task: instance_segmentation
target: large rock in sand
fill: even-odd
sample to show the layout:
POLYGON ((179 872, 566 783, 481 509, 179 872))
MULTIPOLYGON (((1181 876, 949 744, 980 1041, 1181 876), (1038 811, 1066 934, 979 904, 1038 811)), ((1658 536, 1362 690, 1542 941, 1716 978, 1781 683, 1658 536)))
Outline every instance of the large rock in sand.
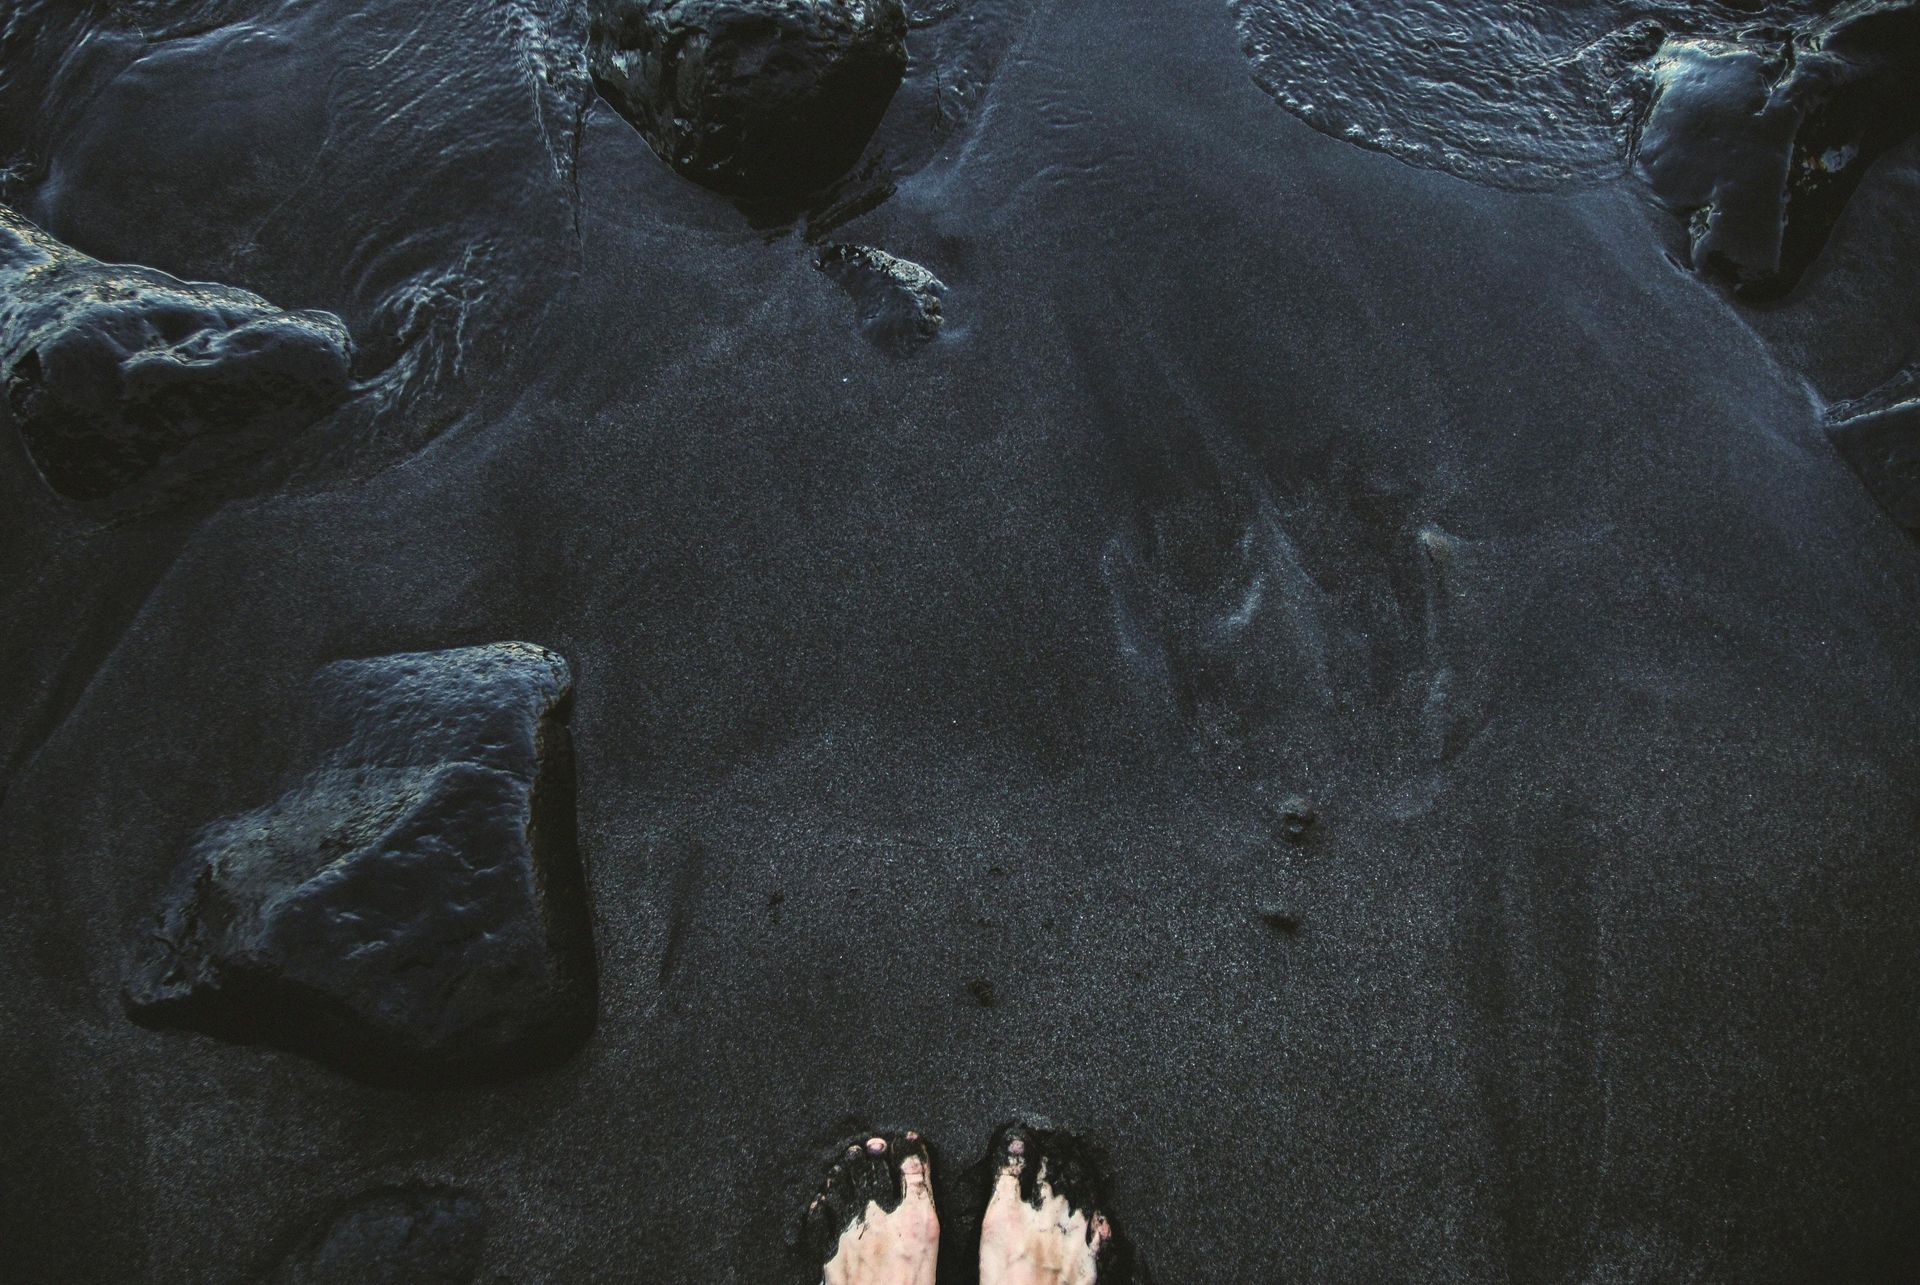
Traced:
POLYGON ((575 840, 572 755, 564 718, 572 687, 561 657, 529 644, 507 644, 339 662, 322 669, 314 693, 317 764, 273 805, 213 824, 193 839, 174 894, 144 942, 124 995, 130 1015, 143 1024, 194 1029, 232 1040, 279 1046, 320 1058, 364 1079, 422 1085, 496 1077, 550 1063, 570 1053, 592 1028, 595 984, 588 914, 575 840))
POLYGON ((1794 36, 1761 27, 1729 39, 1674 39, 1663 45, 1649 64, 1653 92, 1636 149, 1637 164, 1659 200, 1687 221, 1692 266, 1752 298, 1771 298, 1792 289, 1828 239, 1850 196, 1873 161, 1920 126, 1920 5, 1911 0, 1854 0, 1794 36))
POLYGON ((309 425, 347 397, 352 344, 344 323, 328 312, 284 310, 249 292, 227 286, 184 282, 153 269, 101 263, 67 246, 0 206, 0 397, 36 468, 52 490, 74 501, 100 501, 136 485, 188 480, 266 450, 276 439, 309 425))
POLYGON ((837 178, 859 159, 904 75, 906 18, 900 0, 594 0, 590 58, 592 74, 603 96, 644 134, 655 151, 686 177, 725 194, 758 204, 791 202, 837 178))

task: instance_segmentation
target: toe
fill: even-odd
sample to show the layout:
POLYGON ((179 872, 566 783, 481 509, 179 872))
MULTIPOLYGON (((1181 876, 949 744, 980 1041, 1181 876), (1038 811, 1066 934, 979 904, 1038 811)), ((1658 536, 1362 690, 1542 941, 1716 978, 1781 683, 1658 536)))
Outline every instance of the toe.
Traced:
POLYGON ((1027 1141, 1022 1135, 1014 1134, 1007 1138, 1002 1149, 999 1166, 998 1174, 1017 1176, 1023 1172, 1026 1166, 1027 1141))
POLYGON ((851 1176, 843 1159, 837 1159, 827 1167, 819 1190, 808 1204, 804 1219, 805 1235, 811 1249, 823 1263, 832 1254, 843 1230, 853 1221, 858 1211, 855 1202, 851 1176))
POLYGON ((1006 1129, 998 1138, 994 1155, 995 1173, 992 1191, 989 1198, 989 1213, 999 1210, 1008 1212, 1021 1200, 1021 1180, 1027 1164, 1028 1141, 1020 1132, 1006 1129))
POLYGON ((1009 1188, 1018 1196, 1021 1183, 1021 1179, 1027 1168, 1026 1143, 1023 1138, 1016 1136, 1007 1141, 1000 1161, 995 1184, 997 1191, 1002 1188, 1009 1188))
POLYGON ((834 1224, 836 1236, 838 1228, 850 1220, 856 1211, 850 1175, 843 1164, 834 1164, 829 1170, 821 1191, 810 1208, 809 1216, 834 1224))
POLYGON ((917 1154, 910 1154, 900 1161, 899 1180, 903 1197, 908 1200, 931 1202, 930 1165, 926 1156, 917 1154))
POLYGON ((824 1257, 824 1250, 837 1233, 832 1214, 823 1196, 816 1195, 809 1204, 803 1219, 802 1234, 807 1245, 817 1256, 824 1257))
POLYGON ((928 1146, 917 1132, 908 1131, 898 1138, 893 1148, 896 1164, 897 1180, 903 1195, 916 1198, 923 1196, 931 1199, 931 1156, 928 1146))
POLYGON ((1048 1190, 1039 1205, 1038 1218, 1040 1225, 1054 1228, 1064 1233, 1084 1229, 1084 1216, 1076 1212, 1064 1195, 1048 1190))
POLYGON ((871 1142, 856 1149, 856 1157, 847 1163, 856 1212, 864 1212, 869 1204, 877 1203, 884 1209, 890 1208, 897 1202, 898 1190, 892 1163, 886 1153, 885 1139, 873 1139, 881 1143, 881 1151, 871 1150, 871 1142))

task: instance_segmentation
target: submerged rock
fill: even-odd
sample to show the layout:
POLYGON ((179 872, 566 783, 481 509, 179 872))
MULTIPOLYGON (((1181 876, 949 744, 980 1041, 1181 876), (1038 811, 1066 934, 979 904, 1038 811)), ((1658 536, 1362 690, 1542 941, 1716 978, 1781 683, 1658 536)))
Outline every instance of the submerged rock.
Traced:
POLYGON ((183 282, 157 270, 101 263, 64 245, 0 206, 0 388, 8 415, 41 476, 56 493, 77 501, 101 500, 141 483, 183 480, 257 454, 284 436, 306 427, 344 400, 348 393, 351 341, 344 323, 332 313, 284 310, 249 292, 226 286, 183 282))
POLYGON ((280 1046, 320 1058, 365 1079, 418 1084, 489 1078, 560 1060, 583 1040, 593 1024, 595 982, 585 890, 575 843, 572 756, 564 719, 572 690, 568 667, 558 655, 526 643, 338 662, 320 671, 314 692, 317 765, 274 804, 207 827, 192 842, 175 891, 144 943, 124 995, 130 1015, 144 1025, 193 1029, 236 1041, 280 1046))
POLYGON ((797 199, 840 176, 859 158, 901 82, 906 65, 906 18, 900 0, 593 0, 590 69, 601 92, 679 173, 710 188, 747 201, 779 203, 797 199))
POLYGON ((272 1278, 276 1285, 468 1285, 479 1273, 486 1228, 484 1206, 469 1196, 428 1188, 397 1188, 367 1193, 352 1200, 287 1256, 272 1278))
POLYGON ((1920 127, 1920 6, 1909 0, 1871 0, 1846 5, 1797 34, 1767 27, 1741 33, 1736 39, 1678 39, 1665 42, 1647 66, 1653 89, 1635 155, 1640 169, 1659 200, 1687 220, 1692 266, 1755 298, 1789 291, 1819 251, 1870 162, 1920 127))
POLYGON ((816 266, 840 284, 855 301, 860 329, 879 346, 895 352, 906 352, 934 338, 943 324, 942 300, 947 287, 925 267, 871 247, 856 245, 835 245, 826 248, 816 259, 816 266))

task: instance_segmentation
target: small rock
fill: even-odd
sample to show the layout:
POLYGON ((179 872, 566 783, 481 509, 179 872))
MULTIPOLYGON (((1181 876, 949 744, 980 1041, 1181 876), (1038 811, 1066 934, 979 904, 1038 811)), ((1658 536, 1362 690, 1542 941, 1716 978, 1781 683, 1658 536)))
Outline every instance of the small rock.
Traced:
POLYGON ((589 62, 600 92, 675 170, 697 183, 752 203, 787 203, 801 198, 843 175, 859 158, 900 84, 906 65, 906 16, 900 0, 593 0, 589 62))
POLYGON ((206 827, 191 843, 174 893, 143 944, 123 996, 131 1017, 145 1025, 193 1029, 240 1042, 274 1045, 317 1057, 365 1079, 422 1086, 500 1076, 560 1060, 580 1044, 593 1024, 596 985, 585 890, 575 845, 572 754, 564 720, 572 688, 568 667, 556 654, 521 642, 338 662, 316 678, 313 722, 317 763, 274 804, 206 827))
POLYGON ((100 501, 138 483, 195 476, 259 453, 281 438, 309 425, 346 399, 352 346, 345 324, 328 312, 287 312, 246 291, 219 285, 188 283, 151 269, 102 263, 58 242, 9 210, 0 206, 0 385, 6 410, 42 478, 58 494, 76 501, 100 501))
POLYGON ((948 287, 923 266, 865 245, 835 245, 827 247, 815 260, 816 267, 834 279, 854 300, 860 330, 878 346, 896 353, 905 354, 935 338, 943 323, 942 299, 948 287))
POLYGON ((966 987, 968 994, 979 1008, 990 1008, 996 1006, 997 1000, 995 988, 992 982, 984 978, 976 977, 967 982, 966 987))
POLYGON ((356 1198, 288 1255, 272 1278, 276 1285, 468 1285, 479 1275, 486 1228, 484 1207, 479 1201, 457 1193, 429 1189, 401 1188, 369 1193, 356 1198))

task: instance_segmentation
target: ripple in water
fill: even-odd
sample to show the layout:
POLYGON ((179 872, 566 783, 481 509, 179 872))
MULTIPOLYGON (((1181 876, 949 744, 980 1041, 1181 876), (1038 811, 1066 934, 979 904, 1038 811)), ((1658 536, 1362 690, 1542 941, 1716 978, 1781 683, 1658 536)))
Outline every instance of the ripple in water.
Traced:
POLYGON ((1510 189, 1539 190, 1597 181, 1619 172, 1645 83, 1634 69, 1667 36, 1793 25, 1832 8, 1832 0, 1702 0, 1688 4, 1628 3, 1617 0, 1397 0, 1230 0, 1255 80, 1284 107, 1326 134, 1469 180, 1510 189))
POLYGON ((247 288, 292 307, 322 308, 344 317, 355 335, 361 392, 327 443, 311 442, 317 463, 381 464, 418 446, 474 392, 474 375, 500 369, 577 268, 576 149, 591 88, 585 73, 583 10, 573 0, 21 0, 0 10, 0 199, 88 255, 247 288))
POLYGON ((987 107, 999 65, 1017 45, 1038 4, 1038 0, 908 0, 908 65, 904 79, 858 168, 838 185, 811 221, 811 233, 817 238, 888 199, 899 184, 945 157, 950 159, 987 107))

